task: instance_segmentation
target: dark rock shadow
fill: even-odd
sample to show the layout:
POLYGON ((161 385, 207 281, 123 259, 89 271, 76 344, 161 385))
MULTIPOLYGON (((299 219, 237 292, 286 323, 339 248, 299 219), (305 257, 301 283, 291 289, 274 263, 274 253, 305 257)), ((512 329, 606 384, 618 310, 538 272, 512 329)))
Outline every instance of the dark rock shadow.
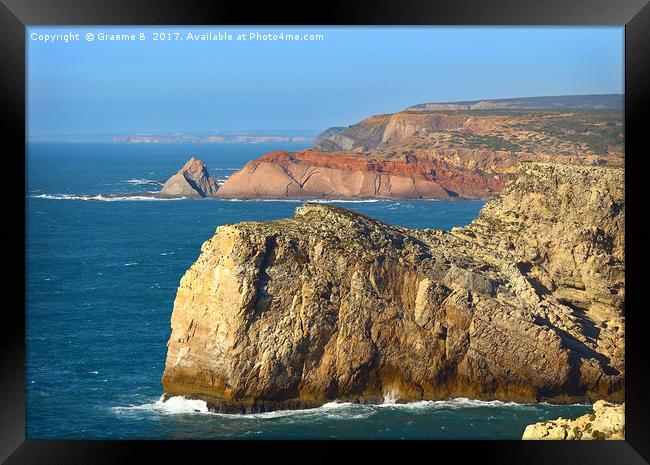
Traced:
POLYGON ((548 319, 536 315, 534 322, 536 324, 548 327, 561 337, 563 343, 570 351, 570 355, 571 377, 577 376, 576 380, 580 379, 580 360, 584 358, 587 359, 594 359, 599 362, 604 373, 608 375, 617 375, 621 373, 610 365, 610 359, 604 355, 598 352, 581 342, 565 331, 552 324, 548 319))
POLYGON ((559 303, 568 307, 572 310, 574 316, 578 319, 579 323, 583 329, 585 336, 594 342, 597 341, 600 333, 600 329, 596 327, 594 323, 586 314, 585 310, 577 306, 566 300, 562 299, 558 299, 559 303))

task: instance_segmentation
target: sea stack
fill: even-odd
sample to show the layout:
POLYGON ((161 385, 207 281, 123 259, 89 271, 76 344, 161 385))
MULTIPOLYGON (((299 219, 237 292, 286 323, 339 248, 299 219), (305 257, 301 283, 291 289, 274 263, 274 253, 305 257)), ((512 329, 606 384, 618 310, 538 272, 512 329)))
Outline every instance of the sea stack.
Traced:
POLYGON ((520 163, 513 180, 484 206, 475 222, 450 232, 392 226, 339 207, 308 203, 298 208, 294 217, 266 223, 248 222, 218 227, 214 236, 203 244, 200 255, 180 281, 171 318, 172 329, 162 383, 165 397, 181 395, 204 400, 212 411, 245 412, 318 406, 335 399, 357 402, 381 402, 388 393, 400 402, 468 397, 472 399, 564 403, 624 400, 624 170, 620 168, 539 163, 520 163))
POLYGON ((157 196, 170 198, 189 197, 198 197, 202 198, 209 197, 215 197, 218 190, 218 185, 216 179, 209 176, 208 170, 204 162, 192 156, 180 170, 166 181, 163 187, 157 196))

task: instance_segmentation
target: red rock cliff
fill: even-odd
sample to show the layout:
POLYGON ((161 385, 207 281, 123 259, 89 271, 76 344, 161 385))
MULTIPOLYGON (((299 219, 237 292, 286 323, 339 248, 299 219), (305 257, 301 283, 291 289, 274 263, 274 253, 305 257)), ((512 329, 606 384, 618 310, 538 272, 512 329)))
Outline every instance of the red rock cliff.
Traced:
POLYGON ((317 147, 293 153, 281 151, 268 153, 249 163, 226 182, 216 196, 226 198, 364 199, 369 198, 405 199, 411 198, 444 199, 456 197, 486 198, 503 189, 521 161, 535 161, 587 165, 603 164, 619 166, 623 164, 621 115, 608 113, 531 111, 509 114, 418 112, 405 111, 391 115, 378 115, 346 128, 331 128, 318 137, 317 147))

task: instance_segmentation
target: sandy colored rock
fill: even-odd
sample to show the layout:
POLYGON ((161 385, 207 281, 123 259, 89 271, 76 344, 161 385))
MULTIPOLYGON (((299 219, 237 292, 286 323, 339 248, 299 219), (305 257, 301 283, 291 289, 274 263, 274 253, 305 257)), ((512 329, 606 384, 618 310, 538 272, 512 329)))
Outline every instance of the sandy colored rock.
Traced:
POLYGON ((528 425, 525 430, 522 439, 527 440, 625 440, 625 404, 614 404, 600 400, 593 405, 593 412, 582 416, 574 420, 560 418, 555 420, 528 425))
POLYGON ((215 197, 218 190, 217 182, 215 178, 210 177, 205 163, 198 159, 191 157, 180 170, 166 181, 161 190, 157 195, 159 197, 167 197, 171 198, 186 197, 190 198, 195 197, 215 197))
POLYGON ((402 401, 459 397, 529 402, 623 401, 624 391, 624 173, 622 169, 555 164, 522 163, 513 182, 485 205, 475 222, 451 232, 395 227, 335 206, 309 203, 297 208, 295 217, 267 223, 246 222, 218 227, 215 236, 203 244, 200 256, 182 278, 174 304, 167 358, 162 381, 165 396, 182 395, 206 400, 212 410, 242 412, 315 406, 335 399, 379 403, 388 392, 402 401))

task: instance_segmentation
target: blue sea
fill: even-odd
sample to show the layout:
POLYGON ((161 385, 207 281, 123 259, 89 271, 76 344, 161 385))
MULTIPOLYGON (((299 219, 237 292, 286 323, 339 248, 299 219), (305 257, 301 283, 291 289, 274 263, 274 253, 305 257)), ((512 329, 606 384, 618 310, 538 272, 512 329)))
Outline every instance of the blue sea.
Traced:
MULTIPOLYGON (((163 371, 174 296, 181 277, 198 256, 201 244, 212 236, 217 226, 247 220, 268 221, 293 215, 299 201, 160 200, 131 198, 107 199, 99 195, 160 190, 161 182, 177 171, 191 155, 205 161, 211 174, 223 180, 250 160, 270 150, 303 148, 297 145, 226 144, 200 145, 41 143, 29 145, 27 160, 27 284, 26 339, 27 438, 32 439, 183 439, 194 438, 217 439, 304 439, 323 438, 356 439, 520 439, 526 424, 558 417, 578 417, 591 409, 586 406, 527 405, 459 399, 403 404, 362 405, 332 402, 316 409, 245 415, 209 414, 204 403, 178 397, 162 403, 161 375, 163 371)), ((373 201, 333 203, 395 225, 448 229, 473 221, 484 202, 480 201, 373 201)))

